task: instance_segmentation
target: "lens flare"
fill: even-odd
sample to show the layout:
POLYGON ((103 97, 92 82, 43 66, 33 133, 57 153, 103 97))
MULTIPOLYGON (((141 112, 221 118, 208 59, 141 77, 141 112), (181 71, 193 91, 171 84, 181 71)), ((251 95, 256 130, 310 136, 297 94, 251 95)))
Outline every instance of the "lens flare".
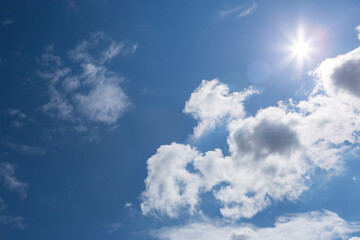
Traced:
POLYGON ((304 64, 310 63, 314 50, 312 46, 312 42, 311 37, 306 35, 304 29, 301 27, 299 27, 296 34, 289 38, 289 43, 286 48, 288 53, 289 53, 289 60, 295 60, 300 67, 304 64))
POLYGON ((295 57, 300 58, 307 58, 310 53, 310 47, 308 43, 301 40, 298 41, 293 43, 292 47, 291 48, 292 53, 295 57))

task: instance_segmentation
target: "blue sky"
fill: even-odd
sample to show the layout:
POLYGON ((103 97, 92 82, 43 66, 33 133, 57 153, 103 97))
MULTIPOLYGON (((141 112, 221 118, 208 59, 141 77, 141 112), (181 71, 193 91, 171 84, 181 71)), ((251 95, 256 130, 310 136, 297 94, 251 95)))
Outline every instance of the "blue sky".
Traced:
POLYGON ((48 240, 78 239, 99 240, 138 239, 181 240, 185 239, 268 240, 277 239, 360 240, 360 165, 359 161, 360 101, 360 2, 355 0, 331 1, 121 1, 99 0, 8 1, 2 0, 0 7, 0 240, 27 239, 48 240))

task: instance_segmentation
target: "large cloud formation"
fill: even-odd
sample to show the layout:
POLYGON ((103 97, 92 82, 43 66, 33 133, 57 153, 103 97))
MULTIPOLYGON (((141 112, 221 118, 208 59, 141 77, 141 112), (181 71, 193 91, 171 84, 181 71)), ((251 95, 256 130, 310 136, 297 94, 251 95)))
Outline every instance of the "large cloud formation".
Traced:
POLYGON ((228 132, 229 154, 224 155, 221 148, 206 152, 200 152, 195 147, 177 143, 161 146, 155 155, 148 160, 148 175, 145 181, 146 188, 142 195, 141 209, 144 214, 155 214, 177 217, 181 210, 187 210, 191 214, 196 213, 203 194, 210 191, 221 204, 220 212, 225 217, 235 219, 244 217, 249 219, 269 205, 272 201, 295 200, 308 188, 314 171, 319 170, 332 172, 341 170, 343 163, 343 153, 359 142, 360 118, 360 47, 346 54, 322 62, 314 72, 316 86, 307 99, 296 103, 290 99, 287 103, 281 102, 276 106, 261 109, 253 116, 246 116, 244 109, 244 100, 250 95, 257 92, 250 88, 241 92, 229 93, 228 87, 217 80, 205 81, 191 94, 190 100, 186 102, 184 112, 191 114, 200 122, 194 130, 194 136, 200 138, 205 131, 213 129, 221 122, 225 122, 228 132))
MULTIPOLYGON (((350 235, 354 234, 360 230, 360 225, 357 223, 351 223, 347 222, 334 213, 329 211, 323 211, 319 212, 311 212, 300 214, 289 215, 278 218, 273 227, 263 228, 258 228, 251 225, 225 225, 221 223, 207 220, 200 223, 193 223, 183 226, 179 226, 163 228, 153 233, 156 238, 163 240, 186 240, 190 239, 203 240, 217 240, 221 239, 228 240, 286 240, 290 239, 295 240, 326 240, 349 239, 350 235)), ((357 237, 353 237, 349 240, 355 240, 360 239, 357 237)))

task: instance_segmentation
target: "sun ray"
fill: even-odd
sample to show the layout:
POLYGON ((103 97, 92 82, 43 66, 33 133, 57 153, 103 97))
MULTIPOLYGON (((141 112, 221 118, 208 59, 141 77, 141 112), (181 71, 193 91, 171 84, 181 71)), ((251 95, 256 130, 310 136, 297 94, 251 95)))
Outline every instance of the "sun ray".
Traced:
POLYGON ((297 62, 298 66, 302 66, 304 63, 308 63, 311 62, 311 58, 313 53, 314 53, 314 50, 312 46, 312 42, 310 37, 306 35, 304 28, 300 27, 299 27, 296 35, 290 38, 289 39, 289 43, 286 47, 287 52, 289 52, 289 58, 290 60, 294 60, 297 62))

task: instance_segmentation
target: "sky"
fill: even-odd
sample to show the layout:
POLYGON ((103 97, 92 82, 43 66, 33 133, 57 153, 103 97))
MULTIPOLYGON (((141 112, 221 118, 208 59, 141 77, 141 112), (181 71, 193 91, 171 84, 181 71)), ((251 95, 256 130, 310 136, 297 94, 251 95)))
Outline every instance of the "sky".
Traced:
POLYGON ((282 240, 288 239, 311 240, 360 240, 360 3, 356 0, 281 1, 209 0, 184 1, 38 0, 0 0, 0 240, 47 239, 128 240, 148 239, 153 240, 282 240))

